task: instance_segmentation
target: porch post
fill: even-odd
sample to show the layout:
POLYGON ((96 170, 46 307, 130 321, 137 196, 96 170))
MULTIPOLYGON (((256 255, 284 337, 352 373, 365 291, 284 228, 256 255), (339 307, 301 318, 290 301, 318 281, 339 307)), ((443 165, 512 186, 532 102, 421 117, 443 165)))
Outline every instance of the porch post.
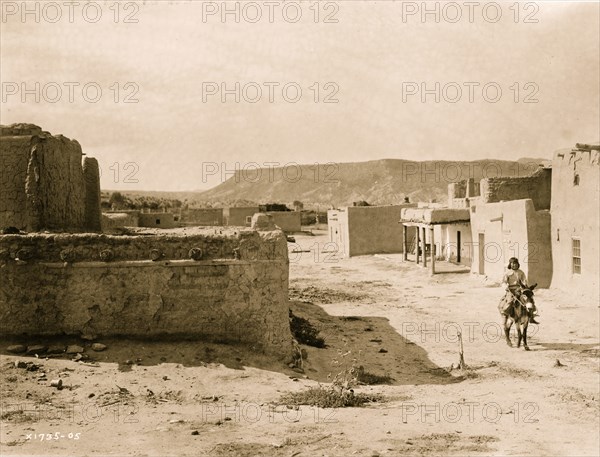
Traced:
POLYGON ((403 260, 406 261, 408 260, 408 244, 407 239, 408 241, 408 236, 407 231, 408 233, 408 227, 404 224, 402 224, 403 232, 403 260))
POLYGON ((422 238, 421 243, 422 247, 423 263, 423 267, 427 267, 426 247, 426 227, 422 227, 422 238))
POLYGON ((420 263, 420 257, 419 253, 420 245, 419 239, 420 241, 420 227, 418 226, 416 226, 416 241, 415 245, 416 249, 416 264, 419 265, 420 263))
POLYGON ((430 236, 431 256, 430 274, 432 277, 435 273, 435 247, 434 232, 434 228, 432 225, 430 228, 430 236))

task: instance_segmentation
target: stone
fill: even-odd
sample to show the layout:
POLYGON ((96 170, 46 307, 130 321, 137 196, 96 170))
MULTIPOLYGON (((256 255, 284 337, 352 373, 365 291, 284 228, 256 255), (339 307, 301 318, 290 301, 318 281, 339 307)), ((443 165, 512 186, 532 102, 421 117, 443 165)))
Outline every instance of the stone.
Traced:
POLYGON ((48 354, 61 354, 65 352, 65 346, 63 345, 53 345, 49 347, 47 351, 48 354))
POLYGON ((23 345, 19 344, 15 345, 12 345, 7 347, 6 350, 11 353, 18 354, 25 352, 27 349, 27 347, 23 345))
POLYGON ((84 348, 78 345, 68 345, 67 348, 65 352, 68 354, 75 354, 84 352, 84 348))
POLYGON ((42 354, 46 352, 47 348, 46 346, 42 345, 33 345, 27 347, 26 354, 29 355, 42 354))
POLYGON ((91 347, 93 351, 99 352, 103 351, 107 349, 107 346, 101 343, 93 343, 91 347))

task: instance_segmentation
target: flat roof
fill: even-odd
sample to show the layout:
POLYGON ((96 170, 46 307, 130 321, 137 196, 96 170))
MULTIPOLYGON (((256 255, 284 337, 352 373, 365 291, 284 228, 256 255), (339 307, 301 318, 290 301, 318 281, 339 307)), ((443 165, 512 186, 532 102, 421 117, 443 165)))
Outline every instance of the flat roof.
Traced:
POLYGON ((406 208, 401 211, 401 217, 400 222, 409 223, 432 224, 448 224, 460 222, 470 222, 470 213, 469 209, 459 208, 406 208))

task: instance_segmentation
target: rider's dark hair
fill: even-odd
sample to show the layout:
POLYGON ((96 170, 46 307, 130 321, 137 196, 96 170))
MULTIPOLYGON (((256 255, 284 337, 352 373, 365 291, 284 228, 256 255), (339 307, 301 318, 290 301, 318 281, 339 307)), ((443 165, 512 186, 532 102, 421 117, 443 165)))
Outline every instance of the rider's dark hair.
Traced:
POLYGON ((514 261, 517 265, 517 267, 520 267, 520 264, 517 258, 513 257, 511 259, 510 257, 507 268, 510 269, 511 267, 511 265, 514 261))

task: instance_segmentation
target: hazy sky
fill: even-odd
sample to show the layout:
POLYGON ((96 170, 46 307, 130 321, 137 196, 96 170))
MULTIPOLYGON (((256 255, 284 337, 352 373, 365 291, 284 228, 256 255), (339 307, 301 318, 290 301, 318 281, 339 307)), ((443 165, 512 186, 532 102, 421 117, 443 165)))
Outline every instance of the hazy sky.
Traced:
POLYGON ((598 2, 426 2, 432 13, 423 17, 424 2, 359 1, 307 2, 203 2, 199 1, 95 2, 83 9, 86 2, 26 2, 31 12, 22 17, 23 1, 2 1, 1 33, 2 124, 28 122, 78 140, 87 154, 100 159, 103 189, 204 190, 219 183, 236 164, 349 162, 384 158, 473 160, 487 158, 550 157, 554 150, 600 139, 600 11, 598 2), (218 173, 203 180, 203 169, 218 173), (221 89, 230 90, 223 103, 221 89), (222 17, 225 8, 235 12, 222 17))

